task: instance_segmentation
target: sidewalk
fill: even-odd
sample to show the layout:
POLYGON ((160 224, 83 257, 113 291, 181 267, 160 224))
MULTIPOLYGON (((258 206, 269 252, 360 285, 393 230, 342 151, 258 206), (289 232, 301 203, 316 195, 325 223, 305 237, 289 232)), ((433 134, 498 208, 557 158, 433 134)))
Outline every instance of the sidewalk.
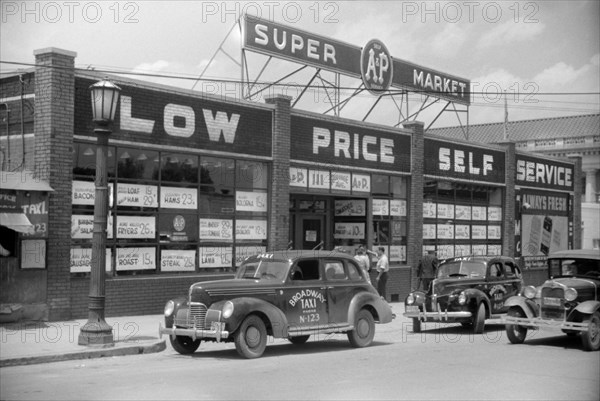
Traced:
POLYGON ((23 365, 71 360, 161 352, 166 348, 166 338, 159 339, 158 328, 160 323, 164 321, 163 315, 155 315, 112 317, 106 318, 107 323, 113 327, 114 347, 84 346, 78 345, 78 337, 81 329, 88 319, 53 322, 21 322, 0 325, 0 367, 23 365))

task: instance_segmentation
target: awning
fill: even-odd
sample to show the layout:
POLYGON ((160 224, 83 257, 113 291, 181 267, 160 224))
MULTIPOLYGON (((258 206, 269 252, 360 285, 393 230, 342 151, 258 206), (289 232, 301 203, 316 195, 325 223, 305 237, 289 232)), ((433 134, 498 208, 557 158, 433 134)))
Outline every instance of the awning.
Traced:
POLYGON ((35 232, 35 227, 31 223, 25 214, 19 213, 6 213, 2 212, 0 215, 0 225, 4 226, 15 231, 23 233, 30 233, 30 234, 35 232))

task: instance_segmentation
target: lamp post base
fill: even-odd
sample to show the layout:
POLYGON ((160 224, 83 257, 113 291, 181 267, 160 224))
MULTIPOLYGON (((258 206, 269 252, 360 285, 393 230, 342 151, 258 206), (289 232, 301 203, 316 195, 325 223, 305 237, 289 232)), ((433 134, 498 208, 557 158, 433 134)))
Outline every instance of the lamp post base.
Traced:
POLYGON ((111 326, 102 319, 97 321, 89 321, 81 328, 78 339, 78 345, 97 346, 109 347, 114 346, 114 339, 111 326))

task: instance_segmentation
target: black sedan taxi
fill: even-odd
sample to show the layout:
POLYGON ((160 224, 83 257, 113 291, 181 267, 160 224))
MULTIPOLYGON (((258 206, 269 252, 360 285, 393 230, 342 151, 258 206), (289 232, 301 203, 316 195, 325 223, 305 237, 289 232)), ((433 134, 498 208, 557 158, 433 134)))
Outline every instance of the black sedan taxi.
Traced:
POLYGON ((389 323, 393 318, 392 310, 367 280, 362 270, 350 255, 331 251, 278 251, 249 257, 238 269, 234 279, 194 283, 190 288, 187 296, 168 301, 164 311, 166 328, 160 327, 160 335, 167 334, 174 349, 181 354, 195 353, 202 341, 234 342, 238 353, 245 358, 256 358, 261 356, 266 348, 267 337, 284 338, 295 344, 305 343, 311 335, 346 333, 351 345, 355 347, 366 347, 372 343, 375 332, 375 323, 389 323))
POLYGON ((528 286, 524 288, 523 293, 507 300, 506 304, 509 308, 507 316, 503 319, 506 326, 507 335, 511 343, 519 344, 524 342, 528 329, 541 329, 560 330, 571 337, 580 334, 583 348, 588 351, 599 351, 600 344, 600 250, 580 250, 559 251, 549 255, 547 266, 549 279, 539 287, 528 286))
POLYGON ((478 334, 483 332, 486 319, 500 316, 507 311, 506 300, 513 295, 517 295, 523 286, 523 282, 520 270, 512 258, 501 256, 466 256, 448 259, 439 265, 436 276, 427 291, 418 290, 410 293, 405 300, 405 317, 412 318, 414 332, 421 332, 421 322, 460 323, 464 326, 472 327, 474 333, 478 334))

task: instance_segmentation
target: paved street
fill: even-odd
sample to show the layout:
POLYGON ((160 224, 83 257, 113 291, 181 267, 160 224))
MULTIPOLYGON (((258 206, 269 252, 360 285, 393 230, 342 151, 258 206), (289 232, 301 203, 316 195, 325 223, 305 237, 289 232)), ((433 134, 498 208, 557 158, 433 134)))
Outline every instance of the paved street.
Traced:
MULTIPOLYGON (((488 325, 484 336, 474 336, 460 326, 446 326, 426 325, 424 334, 412 334, 410 322, 399 315, 391 325, 378 326, 374 346, 363 349, 351 349, 345 336, 335 335, 299 346, 280 340, 271 341, 263 357, 256 360, 247 360, 239 358, 233 344, 202 344, 200 350, 192 356, 180 356, 169 346, 161 353, 1 368, 1 399, 59 399, 63 400, 140 399, 386 399, 521 400, 526 399, 549 400, 597 400, 600 394, 600 354, 582 351, 579 338, 570 338, 547 331, 530 334, 524 346, 509 345, 502 326, 488 325)), ((404 305, 393 304, 394 311, 400 315, 404 305)))

